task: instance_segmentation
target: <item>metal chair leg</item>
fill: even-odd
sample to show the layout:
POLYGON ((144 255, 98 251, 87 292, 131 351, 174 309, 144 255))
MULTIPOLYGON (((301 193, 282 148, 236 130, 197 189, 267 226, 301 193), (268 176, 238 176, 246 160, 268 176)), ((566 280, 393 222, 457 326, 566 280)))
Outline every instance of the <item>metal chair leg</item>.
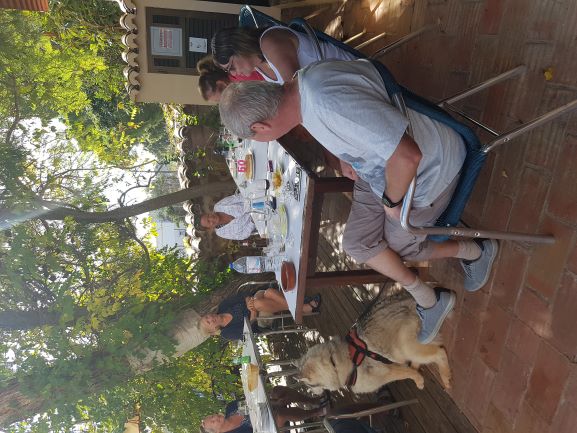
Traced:
POLYGON ((464 91, 438 102, 439 106, 444 108, 446 106, 466 98, 470 96, 494 85, 498 83, 517 76, 521 75, 525 73, 527 69, 525 65, 520 65, 510 70, 500 74, 476 85, 464 91))
POLYGON ((527 132, 560 116, 577 109, 577 99, 566 104, 540 116, 535 119, 520 126, 506 133, 501 135, 492 141, 483 146, 483 152, 487 153, 502 144, 506 143, 515 138, 527 132))
POLYGON ((429 31, 440 28, 440 18, 437 23, 426 26, 420 29, 406 35, 402 37, 396 41, 378 50, 369 57, 372 59, 376 59, 388 53, 409 41, 429 31))
POLYGON ((388 33, 384 32, 381 33, 362 43, 354 47, 355 50, 360 50, 366 46, 367 46, 372 43, 387 36, 388 33))

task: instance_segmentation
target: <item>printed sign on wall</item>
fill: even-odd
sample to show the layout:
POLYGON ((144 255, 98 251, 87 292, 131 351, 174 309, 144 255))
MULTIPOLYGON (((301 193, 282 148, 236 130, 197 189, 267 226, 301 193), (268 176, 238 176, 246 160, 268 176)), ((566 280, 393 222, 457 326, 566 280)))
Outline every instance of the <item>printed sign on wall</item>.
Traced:
POLYGON ((151 55, 170 56, 174 56, 178 57, 182 56, 182 29, 173 27, 155 27, 150 27, 151 37, 151 55))
POLYGON ((201 38, 189 37, 189 51, 194 52, 207 53, 207 39, 203 38, 201 38))

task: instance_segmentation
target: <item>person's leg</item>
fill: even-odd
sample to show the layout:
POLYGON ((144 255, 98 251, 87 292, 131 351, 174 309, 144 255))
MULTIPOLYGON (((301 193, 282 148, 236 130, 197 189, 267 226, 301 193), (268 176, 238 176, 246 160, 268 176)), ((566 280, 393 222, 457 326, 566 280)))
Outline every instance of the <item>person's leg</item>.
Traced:
MULTIPOLYGON (((343 249, 359 263, 365 263, 375 270, 402 284, 411 294, 419 304, 428 307, 435 303, 435 295, 432 288, 425 284, 420 282, 415 275, 402 261, 397 250, 390 243, 386 234, 389 230, 387 225, 391 223, 387 218, 383 205, 366 182, 360 180, 355 183, 353 202, 343 237, 343 249)), ((397 240, 400 247, 405 243, 409 245, 415 244, 414 236, 410 235, 408 239, 405 235, 397 240)))
MULTIPOLYGON (((280 291, 272 288, 270 288, 265 291, 261 297, 257 298, 255 296, 254 303, 255 309, 259 312, 270 313, 274 314, 283 311, 288 310, 288 305, 284 296, 280 291)), ((310 314, 318 305, 313 305, 315 301, 303 304, 303 313, 310 314)))
POLYGON ((274 407, 275 420, 278 426, 284 426, 286 422, 293 421, 303 421, 309 418, 326 415, 327 408, 320 408, 308 410, 295 407, 274 407))
POLYGON ((261 298, 254 298, 254 307, 257 312, 273 313, 277 313, 288 309, 288 305, 285 299, 281 295, 282 299, 274 298, 264 296, 261 298))
POLYGON ((322 398, 311 396, 300 392, 290 387, 277 385, 272 389, 270 397, 272 402, 273 400, 276 404, 283 405, 287 405, 291 403, 306 403, 316 405, 320 405, 322 402, 322 398))
MULTIPOLYGON (((435 247, 424 242, 424 236, 419 237, 405 231, 400 225, 400 220, 387 217, 382 204, 367 184, 362 182, 356 182, 353 204, 343 239, 343 245, 346 251, 359 262, 368 264, 372 268, 398 282, 414 297, 418 305, 417 310, 421 318, 422 325, 419 337, 420 341, 432 341, 437 334, 444 320, 455 304, 455 294, 449 290, 435 289, 422 281, 404 265, 402 258, 411 255, 417 260, 428 258, 435 247)), ((442 200, 435 206, 423 209, 416 209, 412 212, 411 221, 417 223, 435 221, 447 204, 450 197, 446 201, 442 200)), ((455 245, 448 244, 445 250, 439 249, 439 255, 452 253, 451 249, 455 245)))

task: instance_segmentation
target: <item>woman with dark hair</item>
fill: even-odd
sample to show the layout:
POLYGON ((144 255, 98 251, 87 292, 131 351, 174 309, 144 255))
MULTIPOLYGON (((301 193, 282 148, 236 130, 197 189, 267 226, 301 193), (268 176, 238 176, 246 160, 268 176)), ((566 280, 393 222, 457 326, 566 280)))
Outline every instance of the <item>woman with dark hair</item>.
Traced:
MULTIPOLYGON (((263 76, 264 80, 281 84, 292 78, 295 72, 314 62, 322 60, 317 57, 316 45, 310 36, 283 26, 274 26, 266 28, 257 29, 238 27, 220 29, 213 37, 211 45, 215 62, 219 67, 232 76, 247 75, 255 70, 263 76)), ((319 41, 320 47, 324 60, 352 60, 357 59, 354 55, 327 42, 319 41)))
MULTIPOLYGON (((198 326, 201 331, 208 335, 218 335, 225 339, 234 341, 242 339, 245 316, 252 322, 256 322, 259 313, 274 314, 289 309, 285 298, 279 290, 272 288, 268 288, 265 290, 259 290, 252 297, 245 294, 239 294, 231 296, 222 301, 219 305, 216 313, 210 313, 202 316, 199 322, 198 326)), ((321 299, 320 295, 316 295, 312 297, 305 297, 305 302, 303 306, 303 312, 306 314, 320 311, 321 299)))
POLYGON ((263 76, 254 70, 250 75, 246 76, 240 75, 236 77, 229 74, 217 66, 216 66, 212 55, 207 55, 197 62, 197 69, 199 73, 199 90, 204 100, 212 102, 219 102, 222 91, 227 87, 230 82, 254 80, 263 80, 263 76))

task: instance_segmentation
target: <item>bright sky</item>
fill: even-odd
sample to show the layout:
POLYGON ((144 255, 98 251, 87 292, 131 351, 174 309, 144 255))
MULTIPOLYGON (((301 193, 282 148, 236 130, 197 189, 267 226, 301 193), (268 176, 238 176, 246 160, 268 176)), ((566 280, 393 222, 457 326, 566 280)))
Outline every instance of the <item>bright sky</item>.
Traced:
MULTIPOLYGON (((128 174, 128 171, 114 168, 102 171, 102 178, 118 178, 119 180, 104 190, 104 193, 108 200, 109 206, 114 208, 118 207, 118 200, 122 193, 137 185, 138 181, 142 184, 145 185, 150 177, 154 174, 155 164, 155 157, 139 145, 132 150, 132 154, 136 156, 135 166, 149 161, 153 161, 134 170, 135 175, 139 176, 139 181, 135 176, 128 174)), ((49 152, 49 147, 40 146, 36 147, 24 140, 23 143, 39 163, 45 167, 49 167, 48 161, 50 161, 51 156, 49 152)), ((147 199, 147 188, 134 188, 127 193, 124 201, 125 205, 129 205, 137 203, 147 199)), ((45 141, 48 143, 55 138, 57 133, 63 133, 66 127, 59 121, 55 119, 47 126, 56 128, 54 133, 47 133, 45 141)), ((106 166, 99 161, 95 155, 91 155, 82 168, 101 167, 106 166)), ((139 236, 146 234, 146 230, 142 228, 141 220, 149 215, 143 214, 137 217, 137 231, 139 236)), ((37 120, 26 121, 26 127, 30 128, 31 136, 35 129, 41 128, 41 123, 37 120)))

